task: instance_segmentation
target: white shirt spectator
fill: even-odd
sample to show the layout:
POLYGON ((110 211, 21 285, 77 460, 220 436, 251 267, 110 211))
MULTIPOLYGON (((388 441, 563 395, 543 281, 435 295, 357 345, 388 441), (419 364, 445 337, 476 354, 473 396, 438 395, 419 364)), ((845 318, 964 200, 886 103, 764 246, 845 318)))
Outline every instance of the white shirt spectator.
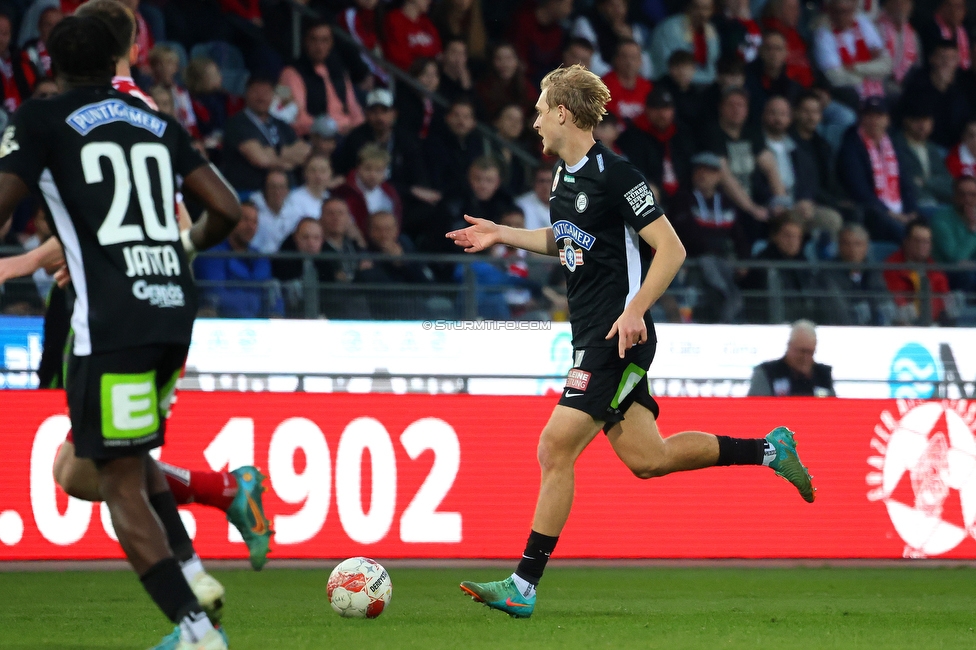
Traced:
POLYGON ((378 185, 371 190, 366 188, 357 177, 355 181, 359 189, 363 194, 367 206, 367 210, 370 215, 380 212, 394 212, 394 205, 388 194, 384 191, 382 185, 378 185))
POLYGON ((327 189, 320 198, 315 197, 304 185, 291 191, 286 201, 292 203, 297 211, 300 213, 302 218, 307 217, 320 218, 321 214, 321 207, 324 200, 330 197, 330 193, 327 189))
POLYGON ((882 39, 875 26, 866 14, 858 14, 852 27, 841 32, 834 31, 828 23, 820 27, 815 34, 814 56, 817 65, 834 86, 854 86, 863 97, 885 94, 882 82, 892 71, 892 62, 882 39))
POLYGON ((550 227, 551 223, 548 203, 543 203, 532 190, 516 198, 516 203, 522 210, 525 216, 525 228, 530 230, 550 227))
POLYGON ((270 254, 279 251, 284 240, 291 235, 298 223, 304 216, 294 203, 287 198, 284 202, 280 211, 275 214, 268 205, 262 193, 256 192, 250 196, 250 200, 258 207, 258 225, 256 233, 250 245, 261 253, 270 254))

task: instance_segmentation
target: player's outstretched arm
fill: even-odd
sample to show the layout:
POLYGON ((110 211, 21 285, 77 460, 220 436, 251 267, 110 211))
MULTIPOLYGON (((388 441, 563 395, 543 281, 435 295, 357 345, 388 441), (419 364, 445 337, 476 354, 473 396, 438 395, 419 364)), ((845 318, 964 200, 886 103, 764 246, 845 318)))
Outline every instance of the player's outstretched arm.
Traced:
POLYGON ((60 241, 55 237, 50 237, 37 248, 19 255, 0 259, 0 285, 14 278, 29 276, 39 269, 61 268, 64 264, 64 256, 60 241))
POLYGON ((184 178, 184 189, 203 203, 207 210, 184 238, 184 246, 188 248, 188 255, 195 250, 205 250, 223 241, 239 221, 241 214, 241 207, 237 195, 211 163, 197 168, 184 178))
POLYGON ((445 236, 463 248, 465 252, 474 253, 488 249, 497 244, 504 244, 546 255, 555 256, 559 254, 551 228, 547 228, 531 230, 519 229, 499 225, 489 220, 476 218, 469 215, 464 215, 465 220, 473 225, 466 228, 448 232, 445 236))

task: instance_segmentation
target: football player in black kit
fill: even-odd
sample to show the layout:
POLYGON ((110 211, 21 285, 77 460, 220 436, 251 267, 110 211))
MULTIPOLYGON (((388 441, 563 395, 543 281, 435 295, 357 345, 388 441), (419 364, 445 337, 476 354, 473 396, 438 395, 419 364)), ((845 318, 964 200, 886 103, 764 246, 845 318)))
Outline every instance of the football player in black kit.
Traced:
POLYGON ((460 588, 475 600, 516 617, 530 617, 536 603, 536 588, 569 514, 574 496, 574 465, 578 456, 602 429, 618 457, 639 479, 719 465, 767 465, 794 485, 806 501, 813 502, 815 494, 810 475, 799 461, 792 432, 780 426, 763 438, 739 439, 693 431, 662 438, 655 423, 660 409, 649 391, 647 374, 655 353, 656 337, 649 310, 667 288, 685 259, 684 247, 656 202, 642 174, 631 164, 593 139, 592 130, 601 120, 610 95, 603 81, 580 65, 554 70, 542 82, 534 127, 542 137, 545 154, 558 156, 550 197, 551 228, 522 231, 465 215, 471 226, 446 234, 467 252, 479 252, 500 243, 559 258, 566 275, 575 358, 564 391, 540 437, 538 456, 541 468, 541 484, 530 536, 515 573, 505 580, 485 583, 463 582, 460 588))
POLYGON ((47 44, 59 82, 67 88, 63 95, 42 101, 28 100, 14 116, 0 141, 0 223, 7 220, 18 203, 33 191, 43 197, 62 245, 76 295, 72 317, 73 343, 67 361, 66 388, 77 457, 93 459, 98 473, 98 491, 107 504, 119 543, 150 596, 180 631, 158 647, 176 650, 226 650, 225 636, 215 629, 188 585, 148 499, 170 489, 148 451, 163 444, 166 416, 187 353, 197 302, 187 255, 221 242, 240 219, 240 204, 231 189, 194 149, 189 136, 174 118, 151 111, 139 100, 111 88, 118 55, 126 47, 101 17, 72 15, 54 27, 47 44), (181 236, 175 214, 175 175, 183 176, 185 191, 201 201, 209 212, 181 236))

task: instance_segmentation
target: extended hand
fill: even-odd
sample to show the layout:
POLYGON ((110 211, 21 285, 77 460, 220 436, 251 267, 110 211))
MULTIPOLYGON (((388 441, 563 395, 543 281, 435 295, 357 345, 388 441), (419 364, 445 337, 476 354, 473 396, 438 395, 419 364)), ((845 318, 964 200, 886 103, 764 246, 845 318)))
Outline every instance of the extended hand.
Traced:
POLYGON ((642 314, 635 314, 626 308, 621 315, 614 323, 610 331, 606 337, 606 341, 612 339, 615 335, 619 335, 618 348, 620 358, 624 358, 627 350, 633 346, 647 341, 647 330, 642 314))
POLYGON ((463 247, 466 253, 475 253, 489 248, 501 241, 499 226, 491 221, 464 215, 465 220, 473 225, 466 228, 449 232, 445 236, 454 241, 456 245, 463 247))

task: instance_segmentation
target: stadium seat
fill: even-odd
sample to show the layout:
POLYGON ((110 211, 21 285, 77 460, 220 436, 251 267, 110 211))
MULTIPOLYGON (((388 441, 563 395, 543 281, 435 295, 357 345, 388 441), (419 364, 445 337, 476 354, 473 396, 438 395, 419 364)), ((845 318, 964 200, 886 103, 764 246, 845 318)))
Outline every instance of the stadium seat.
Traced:
POLYGON ((249 74, 244 62, 244 56, 238 48, 231 44, 224 41, 211 41, 198 44, 193 47, 190 54, 192 59, 205 57, 213 60, 220 68, 225 90, 236 95, 243 95, 245 87, 249 74))

